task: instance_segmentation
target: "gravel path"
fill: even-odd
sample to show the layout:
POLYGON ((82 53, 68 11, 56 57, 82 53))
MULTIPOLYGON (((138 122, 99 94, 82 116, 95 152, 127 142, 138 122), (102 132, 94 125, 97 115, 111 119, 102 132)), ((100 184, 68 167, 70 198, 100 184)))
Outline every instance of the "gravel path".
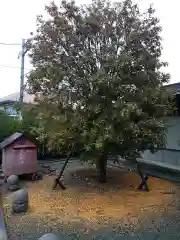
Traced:
POLYGON ((30 239, 35 240, 45 232, 48 231, 56 233, 59 237, 59 239, 98 239, 96 240, 105 239, 124 239, 129 240, 133 239, 146 240, 171 240, 180 239, 180 215, 178 210, 176 213, 169 213, 161 219, 156 219, 152 220, 148 223, 142 225, 138 230, 134 231, 128 231, 128 229, 119 229, 115 226, 110 226, 105 228, 101 228, 97 230, 92 230, 87 233, 82 231, 80 226, 76 225, 72 226, 59 225, 61 226, 55 227, 56 231, 53 231, 53 224, 51 228, 47 226, 46 223, 39 219, 31 219, 31 229, 29 229, 29 223, 24 223, 23 230, 22 232, 21 226, 15 234, 14 233, 9 224, 9 240, 23 240, 30 239), (26 225, 28 226, 26 229, 26 225))
POLYGON ((61 224, 57 225, 55 220, 51 226, 45 221, 40 218, 29 218, 28 222, 24 221, 23 225, 19 226, 18 229, 14 229, 14 224, 11 218, 6 218, 8 226, 8 232, 9 240, 34 240, 46 232, 53 232, 59 236, 59 239, 73 239, 71 240, 80 239, 98 239, 96 240, 104 239, 102 240, 116 239, 133 240, 131 239, 148 240, 171 240, 180 239, 180 206, 177 197, 163 216, 156 218, 152 218, 148 220, 143 222, 139 222, 139 228, 133 231, 129 229, 128 222, 126 228, 122 228, 120 221, 117 226, 112 225, 110 220, 108 226, 106 222, 106 227, 101 226, 97 229, 89 229, 86 232, 86 224, 79 223, 75 223, 74 225, 65 224, 61 224))
MULTIPOLYGON (((126 228, 122 227, 121 223, 115 226, 111 224, 110 220, 108 224, 104 228, 102 223, 99 228, 95 229, 86 229, 86 223, 83 224, 78 222, 72 225, 68 224, 61 224, 57 225, 55 220, 51 226, 42 219, 37 217, 31 218, 27 222, 25 221, 23 225, 18 227, 18 229, 14 229, 12 219, 7 217, 6 219, 8 230, 9 240, 35 240, 45 232, 53 232, 59 236, 59 239, 73 239, 71 240, 80 239, 94 239, 101 240, 99 239, 108 240, 112 239, 135 240, 171 240, 180 239, 180 201, 179 203, 180 195, 180 187, 178 187, 178 192, 174 196, 174 200, 161 217, 155 217, 147 220, 143 222, 139 220, 139 227, 135 230, 129 229, 128 222, 126 228)), ((74 164, 70 164, 69 168, 73 168, 74 164)), ((56 167, 59 163, 55 163, 56 167)), ((120 221, 124 221, 124 219, 120 221)))

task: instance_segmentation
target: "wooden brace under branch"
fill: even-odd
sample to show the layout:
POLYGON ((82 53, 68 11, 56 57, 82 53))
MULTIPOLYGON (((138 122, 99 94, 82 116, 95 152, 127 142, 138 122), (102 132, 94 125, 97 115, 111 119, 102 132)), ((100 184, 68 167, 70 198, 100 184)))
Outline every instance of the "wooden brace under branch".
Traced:
POLYGON ((63 182, 59 181, 61 180, 56 178, 54 184, 53 189, 54 191, 58 184, 63 190, 66 190, 66 187, 61 183, 63 182))
POLYGON ((142 190, 149 191, 148 184, 147 183, 148 179, 148 175, 143 175, 143 173, 141 171, 139 164, 137 166, 138 174, 139 174, 141 178, 141 182, 138 188, 138 190, 142 190))
POLYGON ((66 188, 62 183, 60 180, 60 178, 61 178, 66 167, 70 158, 71 158, 73 152, 73 148, 69 153, 60 172, 57 176, 54 181, 53 190, 56 189, 57 185, 58 185, 64 190, 66 190, 66 188))
POLYGON ((144 177, 143 175, 143 179, 141 176, 141 180, 142 180, 138 188, 140 190, 150 191, 149 190, 147 183, 148 177, 146 174, 144 177))

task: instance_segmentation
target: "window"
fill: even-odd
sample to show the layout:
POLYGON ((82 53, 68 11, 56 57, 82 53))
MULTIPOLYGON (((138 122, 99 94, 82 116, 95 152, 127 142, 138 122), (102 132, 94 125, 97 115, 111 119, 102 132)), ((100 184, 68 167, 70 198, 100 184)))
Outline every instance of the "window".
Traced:
POLYGON ((17 116, 18 114, 16 110, 17 109, 13 109, 15 108, 11 106, 7 106, 6 109, 7 114, 11 116, 17 116))

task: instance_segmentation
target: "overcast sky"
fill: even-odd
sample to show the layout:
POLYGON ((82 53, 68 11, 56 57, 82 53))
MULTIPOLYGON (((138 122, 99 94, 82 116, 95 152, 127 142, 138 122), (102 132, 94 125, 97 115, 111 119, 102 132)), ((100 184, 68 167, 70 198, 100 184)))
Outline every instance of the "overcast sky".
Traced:
MULTIPOLYGON (((50 1, 48 0, 15 0, 2 0, 0 4, 0 27, 1 31, 0 38, 0 43, 16 43, 17 45, 10 46, 0 44, 0 97, 19 91, 20 75, 20 59, 18 59, 18 55, 21 49, 21 45, 22 38, 28 38, 30 32, 36 29, 35 21, 36 23, 36 15, 43 13, 44 9, 44 5, 50 1)), ((146 8, 149 3, 153 3, 157 11, 156 15, 160 18, 161 24, 163 28, 163 32, 162 35, 164 40, 163 43, 164 50, 163 53, 163 59, 169 62, 168 72, 169 71, 171 75, 171 83, 180 81, 179 65, 180 47, 179 40, 180 32, 179 28, 180 18, 179 9, 180 5, 180 1, 178 0, 167 1, 163 0, 137 0, 142 8, 146 8)), ((25 72, 29 71, 31 67, 26 57, 25 68, 25 72)), ((88 2, 88 0, 78 0, 79 4, 80 3, 88 2)), ((56 4, 61 1, 55 0, 56 4)))

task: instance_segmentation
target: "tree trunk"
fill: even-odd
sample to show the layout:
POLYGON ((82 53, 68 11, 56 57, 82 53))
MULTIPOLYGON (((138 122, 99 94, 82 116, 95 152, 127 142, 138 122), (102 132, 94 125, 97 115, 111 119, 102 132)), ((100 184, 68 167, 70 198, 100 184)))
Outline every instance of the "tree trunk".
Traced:
POLYGON ((96 167, 98 174, 99 182, 102 183, 106 183, 107 181, 106 175, 107 167, 107 156, 103 153, 101 153, 98 157, 96 161, 96 167))

